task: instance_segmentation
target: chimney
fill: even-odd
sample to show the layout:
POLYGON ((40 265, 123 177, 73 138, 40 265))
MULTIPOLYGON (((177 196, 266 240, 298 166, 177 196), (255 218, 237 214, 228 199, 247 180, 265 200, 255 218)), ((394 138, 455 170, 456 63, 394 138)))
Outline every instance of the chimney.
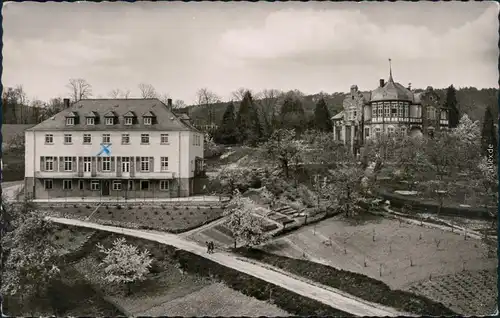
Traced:
POLYGON ((64 108, 66 109, 70 107, 70 99, 66 98, 63 99, 64 104, 64 108))
POLYGON ((172 100, 173 99, 169 98, 167 100, 167 105, 169 109, 172 109, 172 100))
POLYGON ((380 81, 379 79, 380 87, 383 87, 385 83, 384 79, 380 79, 380 81))

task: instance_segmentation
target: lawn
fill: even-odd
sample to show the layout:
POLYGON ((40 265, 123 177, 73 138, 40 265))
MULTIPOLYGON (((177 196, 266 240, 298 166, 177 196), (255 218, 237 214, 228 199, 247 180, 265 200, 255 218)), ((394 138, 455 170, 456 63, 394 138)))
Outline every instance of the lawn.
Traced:
POLYGON ((97 208, 89 206, 69 205, 65 207, 54 207, 50 210, 58 215, 83 219, 89 217, 88 221, 119 226, 128 227, 144 228, 165 231, 175 233, 180 233, 188 230, 193 229, 222 217, 223 213, 223 209, 219 206, 202 207, 200 206, 193 207, 161 206, 133 206, 113 205, 101 206, 97 208))
MULTIPOLYGON (((465 240, 464 236, 440 230, 413 225, 379 217, 372 216, 367 219, 347 220, 342 217, 338 217, 320 222, 315 225, 307 226, 269 243, 262 248, 266 251, 278 255, 305 260, 365 275, 383 282, 394 289, 408 290, 416 282, 421 282, 441 276, 453 275, 463 271, 473 273, 480 271, 496 269, 497 258, 487 258, 488 248, 482 241, 469 238, 465 240)), ((496 296, 497 290, 488 290, 492 298, 496 296)))
MULTIPOLYGON (((127 238, 128 243, 138 245, 142 249, 147 248, 155 258, 152 269, 147 280, 134 286, 132 295, 126 296, 121 287, 105 283, 98 264, 101 256, 95 248, 84 258, 79 261, 75 266, 80 273, 85 276, 105 293, 113 303, 117 304, 129 316, 162 316, 166 314, 170 316, 238 316, 250 315, 255 316, 288 316, 288 313, 274 305, 244 295, 224 285, 204 276, 186 272, 182 270, 167 249, 156 243, 135 239, 127 238)), ((120 236, 110 235, 100 242, 106 246, 111 245, 113 240, 120 236)))

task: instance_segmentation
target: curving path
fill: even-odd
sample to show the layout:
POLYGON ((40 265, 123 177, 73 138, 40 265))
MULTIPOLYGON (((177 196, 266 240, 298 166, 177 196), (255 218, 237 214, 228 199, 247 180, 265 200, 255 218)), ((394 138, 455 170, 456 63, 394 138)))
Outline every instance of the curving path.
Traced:
POLYGON ((394 309, 383 306, 379 304, 371 303, 328 287, 317 284, 313 284, 297 278, 293 277, 287 273, 270 269, 269 266, 253 261, 245 261, 242 257, 226 252, 219 252, 212 254, 207 254, 205 247, 183 238, 177 235, 172 234, 102 225, 95 223, 73 219, 46 217, 53 222, 89 228, 121 234, 154 241, 181 249, 203 257, 222 265, 263 280, 291 291, 348 313, 358 316, 409 316, 405 313, 398 312, 394 309))

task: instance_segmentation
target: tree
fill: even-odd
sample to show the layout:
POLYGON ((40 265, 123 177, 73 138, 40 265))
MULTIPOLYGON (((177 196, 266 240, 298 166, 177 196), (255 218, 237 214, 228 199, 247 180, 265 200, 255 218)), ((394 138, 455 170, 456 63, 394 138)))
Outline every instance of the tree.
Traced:
POLYGON ((244 88, 241 87, 236 90, 232 92, 232 94, 233 98, 237 101, 242 101, 246 93, 246 92, 250 92, 255 99, 256 97, 256 96, 251 90, 244 88))
POLYGON ((306 128, 307 122, 302 104, 302 95, 294 91, 292 91, 287 93, 284 97, 280 112, 280 128, 287 129, 293 129, 297 132, 302 132, 306 128))
POLYGON ((278 163, 284 173, 286 178, 289 178, 289 166, 293 163, 299 161, 295 159, 299 159, 305 148, 302 142, 296 139, 296 133, 292 130, 279 129, 274 131, 269 140, 264 144, 263 148, 267 156, 278 163))
POLYGON ((149 272, 153 259, 152 259, 148 250, 139 251, 139 250, 136 246, 126 244, 125 238, 118 238, 113 242, 113 246, 107 249, 98 242, 97 246, 100 252, 106 254, 106 255, 101 264, 105 274, 104 279, 110 283, 126 284, 128 294, 131 294, 131 287, 133 283, 144 280, 149 272))
POLYGON ((276 89, 264 89, 260 94, 262 98, 259 101, 260 107, 262 111, 264 123, 269 137, 278 125, 278 120, 277 120, 279 108, 278 105, 278 100, 283 94, 282 92, 276 89))
POLYGON ((269 236, 265 235, 263 218, 254 215, 254 211, 257 206, 248 198, 243 197, 239 191, 236 191, 233 198, 224 212, 224 214, 227 218, 225 224, 232 233, 234 240, 234 248, 237 247, 238 242, 243 242, 245 246, 253 246, 261 244, 267 240, 269 236))
POLYGON ((483 157, 477 166, 472 177, 471 183, 476 192, 480 194, 481 204, 494 219, 492 223, 493 228, 497 220, 498 209, 498 166, 491 161, 487 157, 483 157))
POLYGON ((131 92, 130 89, 126 89, 122 92, 122 96, 124 99, 128 99, 131 92))
POLYGON ((395 156, 395 177, 398 179, 406 182, 408 186, 408 190, 413 190, 414 185, 419 183, 424 176, 428 164, 426 161, 425 151, 421 140, 417 138, 413 138, 409 136, 405 136, 402 140, 399 147, 396 149, 395 156))
POLYGON ((118 99, 121 95, 122 94, 120 89, 114 89, 110 91, 108 95, 109 95, 110 98, 114 99, 118 99))
POLYGON ((6 232, 2 239, 2 251, 6 256, 2 274, 2 281, 1 292, 8 295, 21 297, 21 303, 25 304, 32 300, 40 299, 46 292, 51 282, 59 275, 59 261, 60 255, 49 236, 54 230, 53 224, 45 219, 45 214, 35 210, 34 204, 26 200, 21 207, 11 207, 8 218, 10 230, 6 232))
POLYGON ((223 193, 229 195, 231 199, 236 191, 245 191, 252 185, 255 174, 253 173, 251 168, 236 167, 226 166, 218 172, 215 176, 211 178, 212 183, 217 183, 223 193))
POLYGON ((230 102, 225 111, 223 116, 222 121, 215 133, 214 139, 217 143, 224 144, 236 144, 238 140, 238 132, 235 121, 235 108, 233 102, 230 102))
POLYGON ((360 198, 368 191, 367 184, 363 182, 364 175, 364 170, 355 161, 352 161, 341 164, 335 171, 332 171, 328 177, 329 183, 327 186, 332 196, 336 197, 339 206, 345 213, 347 217, 351 216, 356 208, 360 198))
POLYGON ((262 137, 263 133, 257 110, 253 101, 253 98, 250 92, 246 92, 244 97, 240 104, 240 107, 236 117, 236 126, 238 130, 238 141, 242 143, 248 143, 251 145, 255 145, 262 137))
POLYGON ((494 158, 494 162, 497 162, 497 155, 498 151, 497 136, 498 132, 496 127, 495 129, 495 121, 490 107, 487 107, 485 111, 482 130, 481 135, 481 147, 484 154, 488 153, 488 149, 493 149, 494 158))
POLYGON ((159 95, 156 90, 151 84, 141 83, 138 86, 139 89, 141 94, 141 97, 144 99, 158 98, 159 95))
POLYGON ((477 167, 477 163, 480 158, 480 133, 479 122, 470 120, 466 113, 464 114, 460 120, 458 125, 452 130, 451 134, 456 140, 457 144, 456 153, 461 159, 458 163, 463 170, 468 171, 477 167))
POLYGON ((460 115, 458 108, 458 104, 456 94, 456 90, 453 85, 450 85, 447 90, 446 93, 446 97, 444 105, 447 110, 448 110, 449 118, 449 128, 453 128, 457 127, 458 123, 459 123, 460 115))
POLYGON ((326 103, 324 99, 325 98, 320 98, 316 104, 316 107, 314 113, 314 128, 321 131, 331 132, 333 131, 333 127, 330 114, 326 103))
POLYGON ((178 109, 187 107, 186 103, 182 100, 178 99, 173 102, 173 107, 174 109, 178 109))
POLYGON ((214 108, 214 104, 220 102, 220 98, 218 95, 211 91, 207 88, 202 88, 198 90, 196 94, 197 98, 197 105, 206 109, 208 113, 208 124, 210 125, 214 124, 215 119, 214 108))
POLYGON ((81 78, 76 78, 78 79, 71 79, 69 80, 69 84, 67 84, 67 88, 69 89, 74 102, 77 102, 83 99, 86 99, 92 96, 92 87, 86 80, 81 78))

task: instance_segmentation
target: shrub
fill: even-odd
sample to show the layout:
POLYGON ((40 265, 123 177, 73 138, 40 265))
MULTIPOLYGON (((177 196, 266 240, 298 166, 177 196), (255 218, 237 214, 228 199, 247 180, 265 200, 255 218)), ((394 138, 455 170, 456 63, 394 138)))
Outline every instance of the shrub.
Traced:
POLYGON ((88 209, 92 208, 90 206, 90 205, 87 204, 85 207, 88 209))
POLYGON ((140 204, 138 207, 139 210, 143 208, 142 207, 140 204))
POLYGON ((79 206, 76 204, 74 204, 73 207, 76 208, 79 206))
POLYGON ((121 208, 122 210, 122 206, 120 205, 116 205, 116 209, 120 210, 121 208))

